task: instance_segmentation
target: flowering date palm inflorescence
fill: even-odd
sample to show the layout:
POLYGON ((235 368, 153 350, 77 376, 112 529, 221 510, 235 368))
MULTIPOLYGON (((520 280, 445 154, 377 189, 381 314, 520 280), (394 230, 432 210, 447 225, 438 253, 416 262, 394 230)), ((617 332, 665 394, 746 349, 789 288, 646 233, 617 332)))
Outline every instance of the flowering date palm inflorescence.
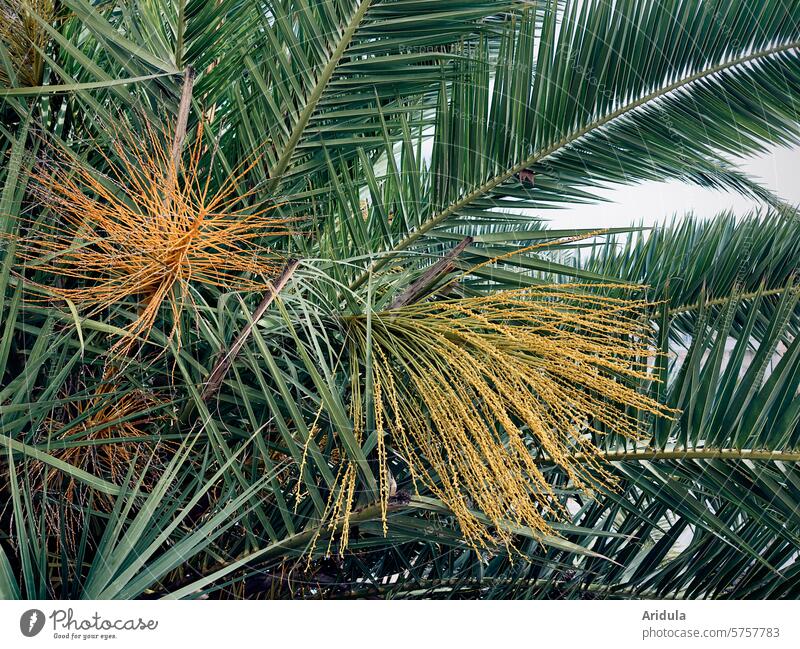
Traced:
POLYGON ((5 48, 16 84, 11 84, 7 67, 0 62, 0 85, 36 86, 41 85, 44 67, 43 52, 50 38, 42 23, 52 23, 55 13, 53 0, 3 0, 0 4, 0 42, 5 48))
MULTIPOLYGON (((384 507, 390 496, 387 475, 387 442, 408 466, 414 486, 427 488, 453 512, 467 541, 477 548, 513 542, 513 527, 524 526, 539 534, 552 533, 548 520, 565 513, 536 459, 544 457, 561 467, 576 488, 585 490, 614 483, 590 437, 610 431, 636 440, 649 416, 670 416, 670 410, 635 389, 634 382, 654 380, 648 359, 653 357, 649 328, 640 316, 646 303, 596 294, 604 286, 554 285, 507 291, 485 296, 410 305, 373 316, 371 335, 373 398, 384 507)), ((357 470, 346 464, 340 471, 341 489, 335 493, 330 511, 341 517, 351 510, 357 470)), ((366 315, 349 319, 350 331, 362 358, 368 344, 366 315)))
MULTIPOLYGON (((175 450, 172 445, 147 431, 151 424, 163 423, 165 416, 159 413, 165 403, 151 392, 140 389, 119 392, 119 377, 111 381, 101 382, 93 394, 80 398, 69 397, 56 415, 45 420, 37 433, 37 441, 48 450, 49 455, 87 473, 120 486, 125 486, 128 479, 147 492, 157 480, 163 469, 163 459, 175 450)), ((111 512, 116 499, 79 481, 68 473, 32 458, 24 464, 24 477, 34 493, 40 495, 43 511, 55 528, 63 531, 63 540, 74 546, 87 507, 111 512)))

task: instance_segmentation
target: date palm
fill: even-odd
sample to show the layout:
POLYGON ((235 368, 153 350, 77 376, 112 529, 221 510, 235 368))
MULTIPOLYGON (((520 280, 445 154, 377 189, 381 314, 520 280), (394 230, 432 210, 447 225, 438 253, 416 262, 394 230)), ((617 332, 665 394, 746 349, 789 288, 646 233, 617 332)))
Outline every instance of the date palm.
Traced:
POLYGON ((176 597, 397 596, 414 597, 789 597, 798 595, 800 418, 797 265, 800 242, 797 211, 740 171, 735 160, 774 144, 798 144, 800 3, 794 0, 379 1, 201 0, 60 1, 41 11, 34 2, 8 5, 35 35, 36 71, 17 40, 0 43, 3 165, 0 366, 3 527, 13 532, 0 540, 0 595, 7 597, 176 597), (182 214, 195 215, 203 188, 236 204, 232 220, 292 224, 246 241, 271 256, 269 270, 210 236, 198 256, 218 281, 194 283, 190 259, 168 310, 145 304, 135 290, 104 294, 88 312, 72 298, 124 280, 106 235, 121 213, 143 215, 141 232, 156 233, 167 205, 133 192, 138 178, 166 178, 161 197, 189 186, 182 214), (764 206, 744 219, 684 220, 650 233, 547 229, 544 210, 595 200, 601 187, 672 178, 747 195, 764 206), (169 449, 153 459, 158 478, 135 457, 124 479, 111 479, 80 458, 98 444, 128 444, 107 431, 127 422, 146 422, 141 447, 169 449), (44 505, 78 508, 84 523, 74 543, 64 543, 39 513, 44 505), (116 423, 102 418, 114 409, 94 400, 101 375, 107 398, 159 393, 116 423), (119 133, 163 133, 163 154, 156 163, 120 143, 119 133), (67 185, 108 217, 102 222, 62 217, 67 185), (56 471, 82 487, 82 497, 61 504, 57 485, 32 481, 56 471), (110 259, 79 272, 87 241, 110 259), (122 358, 107 351, 134 334, 122 358), (279 282, 274 259, 290 263, 279 282), (49 193, 41 177, 62 179, 49 193), (134 163, 143 173, 114 174, 134 163), (41 434, 55 420, 58 435, 41 434))

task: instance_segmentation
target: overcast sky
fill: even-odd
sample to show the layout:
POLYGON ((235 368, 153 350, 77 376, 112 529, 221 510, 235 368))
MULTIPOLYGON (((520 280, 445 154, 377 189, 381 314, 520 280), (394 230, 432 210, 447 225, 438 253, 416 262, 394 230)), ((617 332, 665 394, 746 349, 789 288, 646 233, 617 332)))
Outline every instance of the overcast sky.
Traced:
MULTIPOLYGON (((710 217, 724 210, 732 209, 738 214, 744 214, 758 205, 754 201, 737 194, 706 189, 674 181, 666 182, 649 182, 631 186, 622 186, 602 193, 611 202, 584 206, 571 206, 565 210, 549 211, 544 214, 552 228, 618 227, 640 222, 650 225, 669 219, 673 214, 684 215, 691 212, 704 217, 710 217)), ((800 148, 781 148, 772 149, 768 154, 744 160, 741 164, 743 170, 762 182, 791 204, 800 205, 800 148)))

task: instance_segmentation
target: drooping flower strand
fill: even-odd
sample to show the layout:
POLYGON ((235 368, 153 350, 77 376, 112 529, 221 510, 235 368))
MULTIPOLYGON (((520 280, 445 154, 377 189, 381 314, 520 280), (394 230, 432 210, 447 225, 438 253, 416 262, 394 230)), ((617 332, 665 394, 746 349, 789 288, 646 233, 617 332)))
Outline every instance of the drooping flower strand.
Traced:
MULTIPOLYGON (((513 543, 513 527, 525 526, 537 534, 552 534, 551 522, 566 514, 536 460, 544 455, 562 469, 576 488, 587 490, 614 482, 590 436, 606 431, 637 440, 645 417, 673 415, 671 411, 635 388, 631 382, 654 380, 648 360, 653 354, 649 329, 640 316, 647 303, 598 295, 594 291, 620 286, 555 285, 500 292, 487 296, 410 305, 372 317, 372 345, 375 422, 380 463, 386 463, 387 443, 406 462, 416 489, 431 492, 452 511, 466 539, 475 549, 513 543)), ((331 511, 347 519, 356 469, 340 467, 340 474, 349 487, 335 491, 331 511)), ((366 316, 348 318, 349 332, 365 354, 367 343, 366 316)))

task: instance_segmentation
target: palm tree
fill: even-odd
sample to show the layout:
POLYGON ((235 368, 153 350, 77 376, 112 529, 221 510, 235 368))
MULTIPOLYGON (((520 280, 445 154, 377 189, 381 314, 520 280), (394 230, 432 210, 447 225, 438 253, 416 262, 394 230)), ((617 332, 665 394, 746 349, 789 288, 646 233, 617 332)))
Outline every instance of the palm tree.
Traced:
POLYGON ((2 167, 0 289, 0 596, 5 598, 276 597, 778 598, 800 595, 800 399, 800 300, 795 278, 800 251, 799 213, 737 168, 736 158, 800 139, 800 3, 796 0, 426 0, 135 0, 4 1, 0 51, 2 167), (751 215, 682 220, 653 230, 549 230, 543 210, 596 200, 598 189, 666 178, 742 193, 762 205, 751 215))

